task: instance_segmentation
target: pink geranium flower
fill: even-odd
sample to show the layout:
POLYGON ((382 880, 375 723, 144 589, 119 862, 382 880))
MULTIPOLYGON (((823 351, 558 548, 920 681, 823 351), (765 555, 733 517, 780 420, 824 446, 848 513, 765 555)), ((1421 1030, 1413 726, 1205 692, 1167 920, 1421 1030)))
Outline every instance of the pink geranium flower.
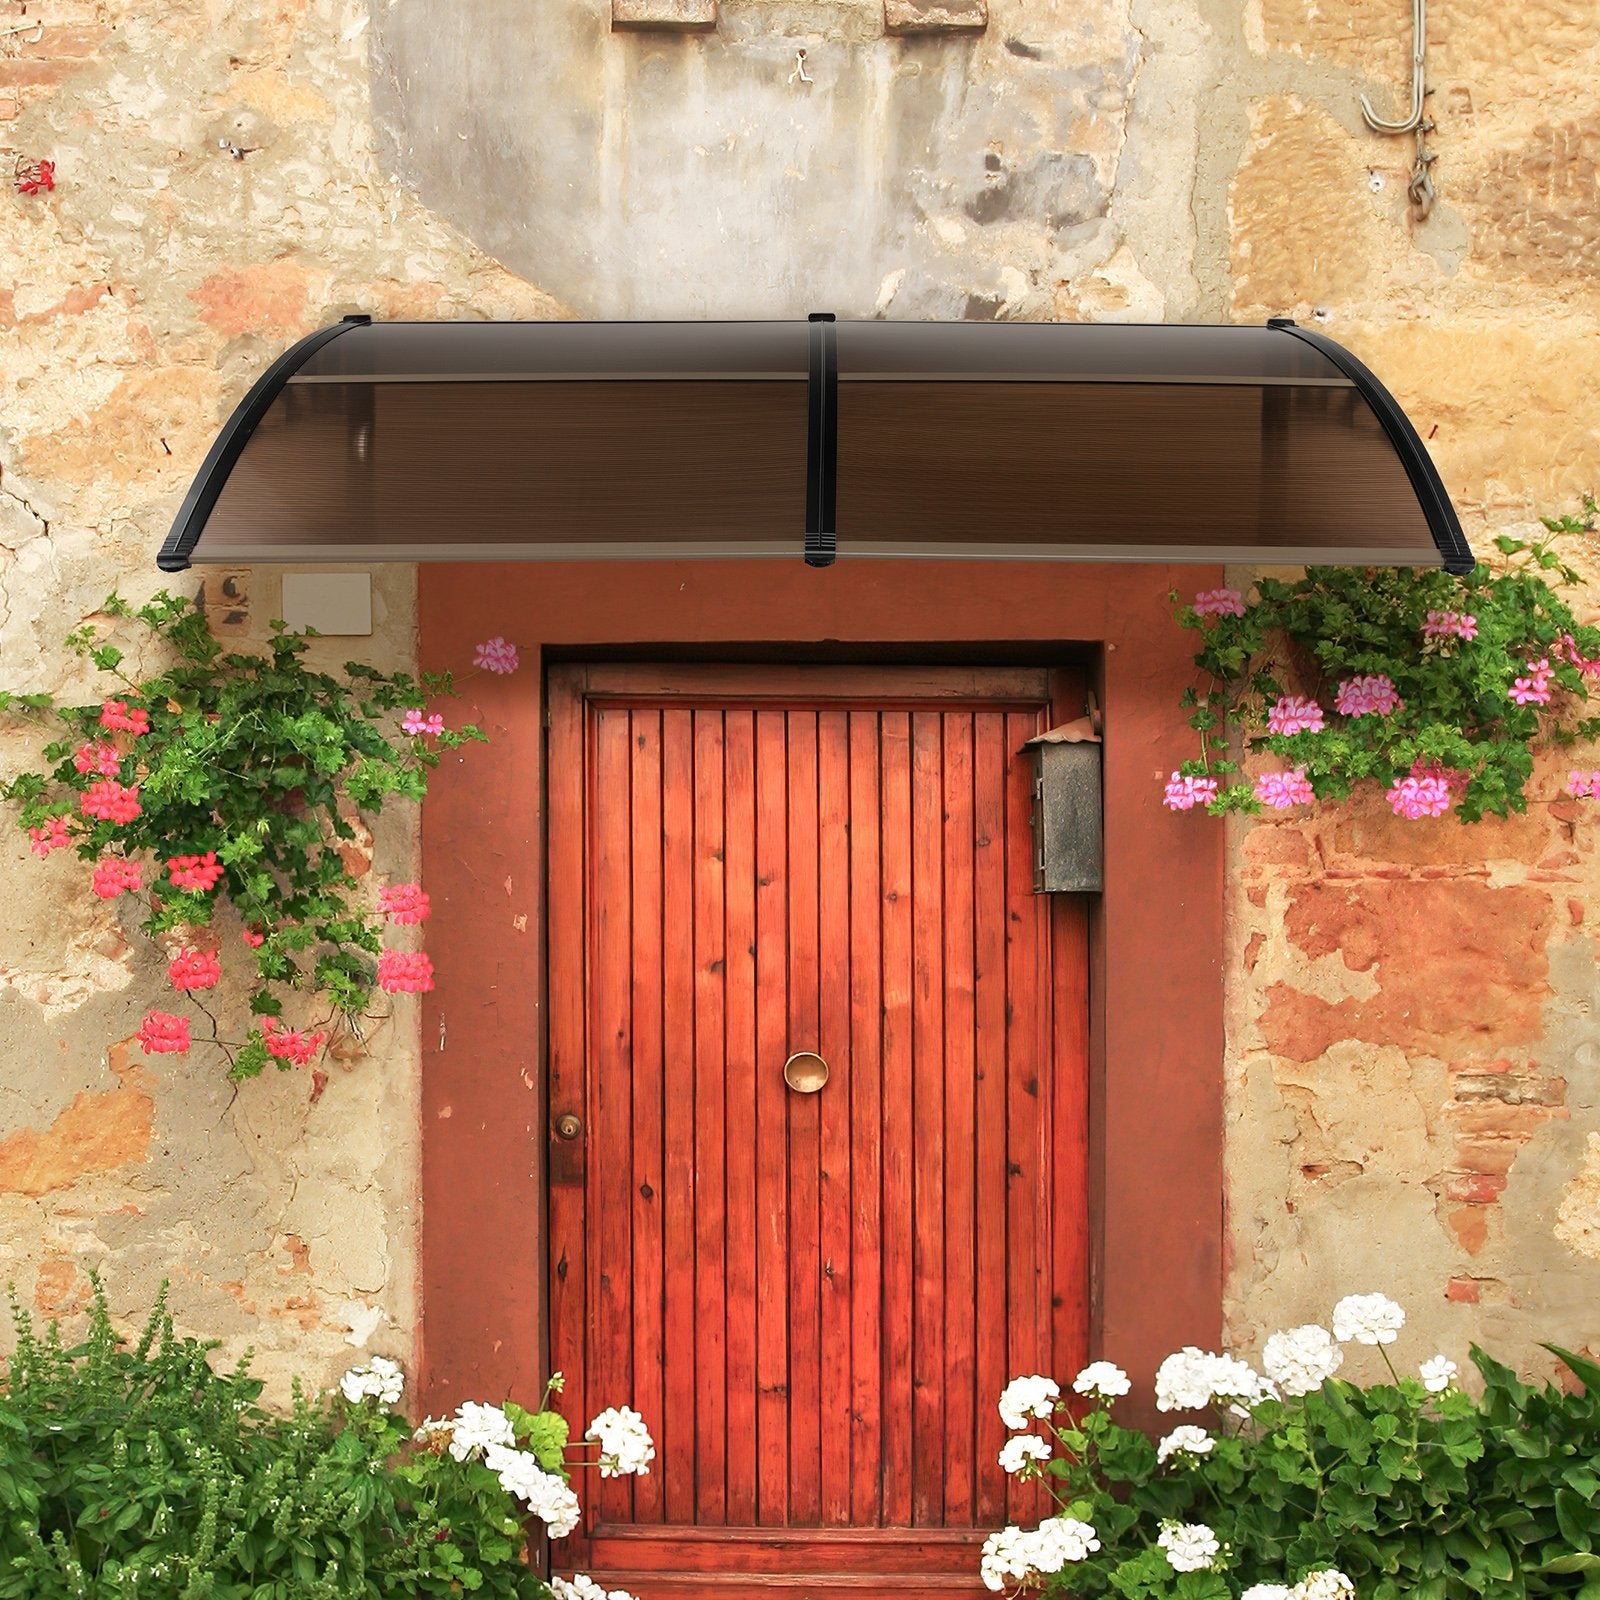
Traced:
POLYGON ((1268 711, 1268 727, 1270 734, 1293 735, 1300 732, 1321 732, 1326 724, 1323 708, 1314 700, 1304 696, 1287 695, 1279 698, 1268 711))
POLYGON ((1473 614, 1455 611, 1429 610, 1421 631, 1425 639, 1440 639, 1454 637, 1470 641, 1477 637, 1477 621, 1473 614))
POLYGON ((1566 785, 1568 793, 1579 797, 1600 798, 1600 771, 1583 771, 1573 770, 1566 785))
POLYGON ((1175 770, 1166 784, 1163 803, 1167 808, 1175 810, 1188 810, 1200 804, 1207 804, 1217 798, 1217 780, 1212 777, 1195 777, 1181 774, 1175 770))
POLYGON ((1192 606, 1198 616, 1243 616, 1246 609, 1240 592, 1227 586, 1197 593, 1192 606))
POLYGON ((381 888, 379 892, 380 909, 396 924, 416 924, 425 920, 430 913, 431 908, 429 895, 416 882, 381 888))
POLYGON ((73 757, 74 768, 81 774, 93 773, 102 777, 115 778, 120 770, 121 757, 112 745, 92 741, 80 747, 73 757))
POLYGON ((221 981, 221 968, 219 958, 214 952, 191 949, 183 949, 169 963, 169 978, 174 988, 184 992, 212 988, 221 981))
POLYGON ((246 945, 252 949, 259 948, 265 941, 265 935, 260 931, 251 927, 246 927, 243 931, 242 936, 246 945))
POLYGON ((378 961, 378 983, 385 992, 394 993, 404 992, 413 993, 423 992, 434 988, 431 958, 421 952, 385 951, 378 961))
POLYGON ((478 668, 498 674, 509 674, 517 670, 519 662, 517 648, 500 636, 495 636, 477 646, 473 665, 478 668))
POLYGON ((408 709, 402 719, 402 729, 407 735, 414 736, 430 735, 436 736, 444 731, 444 720, 442 714, 435 713, 426 715, 418 709, 408 709))
POLYGON ((46 823, 28 828, 31 852, 43 858, 58 849, 69 847, 71 842, 67 821, 64 816, 53 816, 46 823))
POLYGON ((131 708, 122 700, 109 699, 103 703, 100 720, 101 726, 113 731, 124 731, 138 737, 148 733, 150 724, 147 711, 137 707, 131 708))
POLYGON ((94 894, 103 899, 114 898, 127 891, 136 892, 142 888, 141 869, 139 865, 121 858, 110 858, 98 862, 92 872, 91 887, 94 894))
POLYGON ((1313 803, 1314 793, 1303 766, 1288 770, 1266 773, 1257 778, 1254 788, 1255 799, 1275 809, 1283 809, 1296 805, 1313 803))
POLYGON ((187 1052, 191 1047, 190 1024, 187 1018, 152 1009, 141 1024, 137 1035, 145 1054, 171 1053, 180 1054, 187 1052))
POLYGON ((1387 793, 1387 797, 1395 814, 1411 820, 1442 815, 1451 805, 1450 785, 1444 777, 1433 775, 1420 776, 1413 774, 1397 780, 1387 793))
POLYGON ((1335 708, 1341 715, 1356 717, 1372 714, 1388 715, 1403 704, 1391 679, 1386 674, 1359 675, 1340 683, 1336 697, 1335 708))
POLYGON ((119 824, 129 823, 141 814, 137 787, 127 787, 112 779, 101 779, 89 785, 80 798, 80 809, 86 816, 119 824))
POLYGON ((168 859, 167 864, 171 885, 181 889, 208 892, 214 888, 224 871, 213 850, 200 855, 180 855, 168 859))
POLYGON ((325 1032, 308 1032, 290 1029, 274 1018, 267 1018, 263 1026, 263 1036, 267 1052, 276 1059, 298 1065, 307 1065, 313 1059, 326 1036, 325 1032))
POLYGON ((1520 705, 1534 704, 1547 705, 1551 699, 1552 668, 1547 657, 1525 663, 1526 676, 1517 676, 1509 693, 1511 699, 1520 705))

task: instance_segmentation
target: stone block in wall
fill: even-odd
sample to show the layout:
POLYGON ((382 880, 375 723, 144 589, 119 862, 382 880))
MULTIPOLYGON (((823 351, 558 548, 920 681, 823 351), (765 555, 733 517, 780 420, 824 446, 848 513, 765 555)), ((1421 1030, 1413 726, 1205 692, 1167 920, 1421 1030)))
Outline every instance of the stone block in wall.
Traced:
POLYGON ((987 0, 884 0, 885 28, 893 36, 982 32, 987 27, 987 0))
POLYGON ((612 0, 612 25, 614 29, 676 31, 710 31, 717 26, 717 0, 612 0))

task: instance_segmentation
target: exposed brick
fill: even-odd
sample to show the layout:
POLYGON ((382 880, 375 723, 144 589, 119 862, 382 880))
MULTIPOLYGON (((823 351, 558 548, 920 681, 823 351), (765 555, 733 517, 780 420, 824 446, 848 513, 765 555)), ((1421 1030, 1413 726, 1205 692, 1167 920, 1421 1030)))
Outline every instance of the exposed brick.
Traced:
POLYGON ((1446 1219, 1458 1241, 1469 1255, 1477 1255, 1486 1243, 1488 1211, 1484 1206, 1469 1205, 1451 1212, 1446 1219))
POLYGON ((1462 1134, 1500 1135, 1523 1143, 1546 1122, 1555 1117, 1566 1117, 1568 1113, 1565 1108, 1538 1104, 1510 1104, 1496 1100, 1483 1100, 1447 1106, 1444 1114, 1450 1125, 1462 1134))
POLYGON ((1520 1139, 1485 1137, 1459 1139, 1456 1148, 1456 1164, 1461 1170, 1472 1173, 1499 1176, 1508 1174, 1525 1141, 1520 1139))
POLYGON ((1493 1203, 1500 1198, 1506 1186, 1506 1178, 1502 1175, 1493 1175, 1473 1173, 1458 1173, 1450 1176, 1445 1182, 1444 1193, 1448 1199, 1461 1203, 1484 1205, 1493 1203))
POLYGON ((1480 1286, 1478 1280, 1468 1277, 1452 1277, 1446 1282, 1445 1297, 1447 1301, 1464 1304, 1478 1304, 1480 1299, 1480 1286))

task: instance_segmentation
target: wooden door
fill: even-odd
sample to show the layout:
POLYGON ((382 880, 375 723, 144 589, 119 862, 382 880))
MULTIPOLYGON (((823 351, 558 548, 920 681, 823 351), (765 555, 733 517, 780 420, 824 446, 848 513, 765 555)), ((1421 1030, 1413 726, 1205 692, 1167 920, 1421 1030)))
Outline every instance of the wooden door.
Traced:
POLYGON ((1016 1373, 1072 1374, 1085 1355, 1087 917, 1082 899, 1032 894, 1028 737, 1082 709, 1082 684, 1068 675, 1005 669, 557 668, 550 673, 550 1284, 552 1365, 566 1374, 565 1410, 575 1419, 628 1402, 650 1423, 659 1454, 648 1477, 587 1484, 585 1524, 554 1548, 554 1563, 649 1597, 977 1592, 977 1546, 988 1529, 1037 1511, 1036 1490, 1009 1483, 999 1468, 998 1391, 1016 1373), (831 1070, 820 1093, 787 1087, 784 1062, 796 1051, 817 1051, 831 1070), (556 1131, 562 1116, 582 1119, 577 1138, 556 1131))

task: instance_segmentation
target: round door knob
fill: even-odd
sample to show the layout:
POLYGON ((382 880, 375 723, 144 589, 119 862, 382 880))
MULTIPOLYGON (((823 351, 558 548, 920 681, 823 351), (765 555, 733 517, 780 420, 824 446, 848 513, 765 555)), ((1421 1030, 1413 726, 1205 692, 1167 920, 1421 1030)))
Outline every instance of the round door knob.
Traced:
POLYGON ((566 1141, 573 1141, 580 1137, 583 1130, 582 1120, 575 1114, 567 1113, 557 1117, 555 1123, 555 1131, 560 1138, 566 1141))
POLYGON ((784 1065, 784 1078, 787 1085, 797 1093, 813 1094, 821 1090, 829 1079, 829 1068, 825 1060, 816 1052, 800 1052, 792 1055, 784 1065))

